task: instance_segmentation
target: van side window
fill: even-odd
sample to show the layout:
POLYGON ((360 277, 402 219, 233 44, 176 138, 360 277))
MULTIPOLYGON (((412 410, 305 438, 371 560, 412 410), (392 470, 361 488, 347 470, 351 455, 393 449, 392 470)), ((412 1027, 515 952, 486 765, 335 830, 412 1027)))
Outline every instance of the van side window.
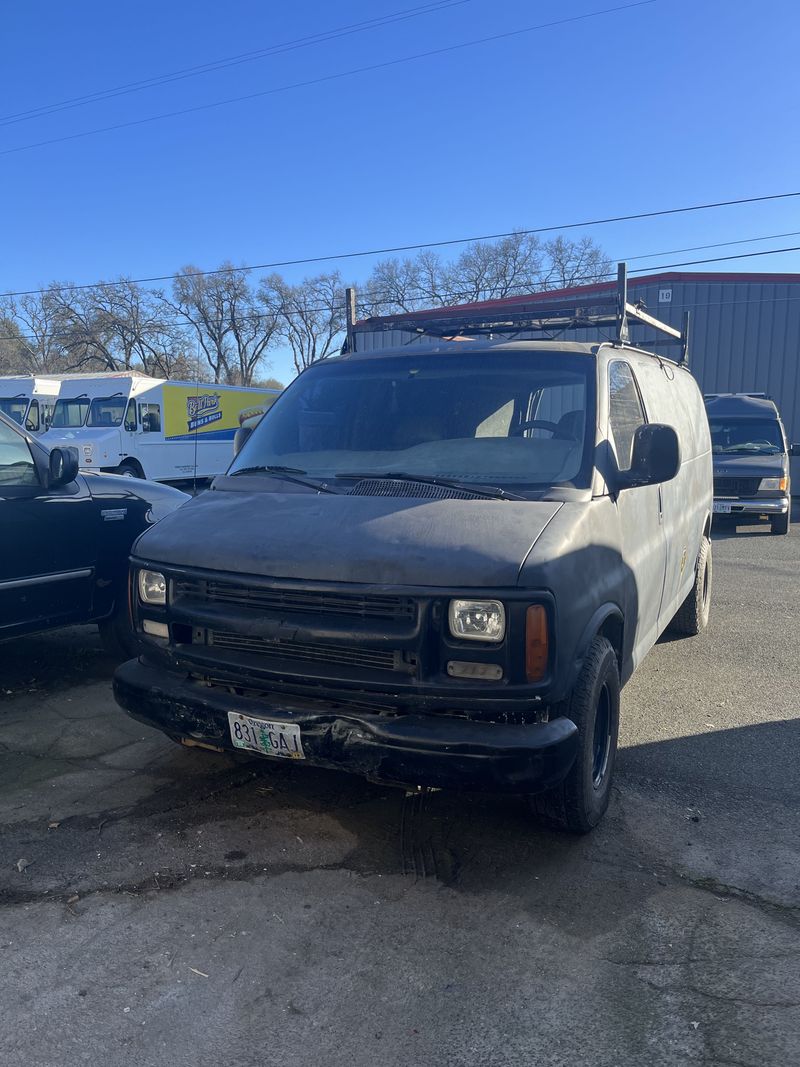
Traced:
POLYGON ((35 432, 39 430, 40 426, 40 412, 38 400, 34 399, 31 402, 28 414, 26 418, 25 427, 29 432, 35 432))
POLYGON ((135 401, 130 400, 127 407, 124 422, 124 429, 129 432, 133 432, 137 429, 136 408, 135 401))
POLYGON ((161 418, 160 405, 152 403, 140 403, 139 408, 139 416, 143 432, 148 433, 156 433, 161 431, 161 418))
POLYGON ((609 366, 609 388, 610 392, 609 427, 620 471, 628 471, 631 465, 633 440, 636 430, 646 422, 638 390, 630 367, 627 363, 616 361, 609 366))

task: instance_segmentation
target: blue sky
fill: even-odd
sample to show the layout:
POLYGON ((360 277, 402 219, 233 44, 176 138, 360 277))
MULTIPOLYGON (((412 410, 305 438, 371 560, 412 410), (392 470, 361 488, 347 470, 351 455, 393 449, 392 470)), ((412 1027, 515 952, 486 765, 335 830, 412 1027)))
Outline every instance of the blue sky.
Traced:
MULTIPOLYGON (((51 282, 167 274, 188 263, 211 269, 224 260, 247 264, 471 235, 797 189, 800 185, 797 54, 800 13, 794 0, 666 0, 432 57, 178 117, 20 151, 8 149, 330 75, 477 38, 610 7, 615 0, 468 0, 435 13, 25 122, 0 123, 0 202, 3 206, 0 291, 27 289, 51 282)), ((302 0, 281 4, 241 0, 122 4, 85 0, 77 6, 32 0, 3 10, 4 61, 0 70, 0 117, 408 9, 424 0, 302 0)), ((800 199, 601 227, 589 231, 614 258, 696 245, 800 230, 800 199)), ((800 271, 800 253, 723 264, 719 269, 800 271)), ((369 271, 369 259, 342 265, 355 282, 369 271)), ((284 380, 290 375, 286 356, 278 354, 272 371, 284 380)), ((749 248, 800 244, 793 237, 749 248)))

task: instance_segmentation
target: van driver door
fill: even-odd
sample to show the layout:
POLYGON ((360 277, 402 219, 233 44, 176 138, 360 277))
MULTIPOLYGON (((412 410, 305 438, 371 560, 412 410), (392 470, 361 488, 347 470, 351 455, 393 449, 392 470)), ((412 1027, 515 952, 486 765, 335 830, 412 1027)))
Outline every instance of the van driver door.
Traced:
MULTIPOLYGON (((626 488, 617 494, 616 505, 618 513, 622 556, 630 571, 628 585, 629 603, 624 606, 627 627, 633 622, 632 655, 634 668, 658 638, 658 623, 666 569, 666 540, 663 521, 661 489, 659 485, 626 488)), ((633 442, 636 429, 648 421, 631 364, 623 360, 613 360, 608 367, 609 411, 608 438, 613 447, 619 470, 625 471, 631 468, 633 442)))

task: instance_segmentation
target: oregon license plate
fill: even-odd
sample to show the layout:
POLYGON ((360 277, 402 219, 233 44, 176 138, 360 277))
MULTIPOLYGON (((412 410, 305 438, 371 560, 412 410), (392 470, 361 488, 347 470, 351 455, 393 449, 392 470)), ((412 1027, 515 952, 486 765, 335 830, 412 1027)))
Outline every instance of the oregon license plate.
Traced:
POLYGON ((713 512, 720 514, 731 514, 731 504, 726 502, 714 501, 713 504, 713 512))
POLYGON ((291 759, 305 759, 299 726, 257 718, 234 712, 228 712, 230 734, 233 745, 238 748, 254 751, 265 755, 291 759))

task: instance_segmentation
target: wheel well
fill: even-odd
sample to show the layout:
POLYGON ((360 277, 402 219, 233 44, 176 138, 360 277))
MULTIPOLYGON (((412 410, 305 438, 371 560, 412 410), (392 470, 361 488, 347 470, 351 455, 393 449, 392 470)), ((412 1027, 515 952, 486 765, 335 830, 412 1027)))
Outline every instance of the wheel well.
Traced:
POLYGON ((125 457, 118 466, 118 469, 125 466, 133 468, 137 471, 140 478, 144 478, 145 476, 143 468, 140 462, 136 459, 132 457, 125 457))
POLYGON ((599 629, 597 635, 604 637, 608 640, 614 649, 621 670, 622 665, 623 647, 623 631, 624 627, 622 618, 618 615, 612 614, 605 619, 599 629))
POLYGON ((712 517, 709 513, 706 520, 703 531, 703 537, 705 538, 710 539, 712 517))

